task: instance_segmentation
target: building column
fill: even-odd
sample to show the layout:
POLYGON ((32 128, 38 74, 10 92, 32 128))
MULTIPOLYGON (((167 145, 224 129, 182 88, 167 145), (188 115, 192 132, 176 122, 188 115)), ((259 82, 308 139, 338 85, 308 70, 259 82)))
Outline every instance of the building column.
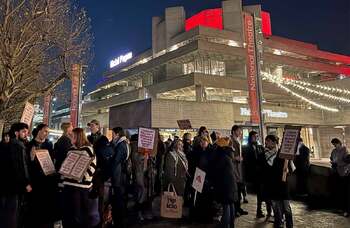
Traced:
POLYGON ((195 85, 195 89, 196 99, 197 102, 202 102, 206 101, 206 96, 204 87, 201 85, 195 85))

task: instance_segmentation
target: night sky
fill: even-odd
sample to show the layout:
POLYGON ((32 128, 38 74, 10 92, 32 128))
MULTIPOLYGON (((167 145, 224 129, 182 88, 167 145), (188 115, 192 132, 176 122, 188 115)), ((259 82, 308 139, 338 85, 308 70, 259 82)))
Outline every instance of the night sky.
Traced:
MULTIPOLYGON (((152 32, 151 30, 152 16, 162 16, 166 7, 179 6, 184 6, 186 11, 186 17, 189 17, 204 9, 220 7, 222 2, 218 0, 112 0, 78 0, 78 3, 87 10, 92 22, 92 30, 95 39, 93 48, 95 57, 92 63, 88 77, 87 89, 90 91, 94 89, 97 82, 101 80, 103 72, 108 69, 110 60, 122 54, 132 51, 134 55, 143 51, 151 47, 152 32)), ((271 13, 272 29, 273 34, 301 41, 313 43, 318 45, 320 49, 327 50, 339 53, 350 55, 350 0, 259 0, 244 0, 242 5, 262 4, 262 9, 271 13)))

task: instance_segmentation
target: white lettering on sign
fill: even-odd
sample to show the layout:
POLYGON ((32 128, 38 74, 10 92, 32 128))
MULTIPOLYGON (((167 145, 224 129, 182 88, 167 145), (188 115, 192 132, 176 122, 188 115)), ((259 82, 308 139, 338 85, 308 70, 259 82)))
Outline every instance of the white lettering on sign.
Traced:
POLYGON ((119 65, 119 64, 124 63, 131 59, 133 57, 132 52, 130 52, 124 55, 122 55, 110 61, 110 68, 112 68, 119 65))
MULTIPOLYGON (((275 112, 273 111, 268 109, 264 109, 263 112, 263 113, 267 115, 267 117, 276 118, 288 118, 288 113, 286 112, 275 112)), ((249 116, 251 115, 250 110, 251 109, 245 108, 240 108, 240 115, 243 116, 249 116)))

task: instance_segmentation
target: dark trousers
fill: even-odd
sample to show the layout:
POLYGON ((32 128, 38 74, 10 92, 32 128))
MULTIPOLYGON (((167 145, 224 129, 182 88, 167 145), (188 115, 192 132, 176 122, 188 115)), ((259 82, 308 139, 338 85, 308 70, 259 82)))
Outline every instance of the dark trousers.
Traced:
POLYGON ((340 205, 342 205, 342 210, 344 210, 344 212, 350 213, 350 177, 348 176, 344 176, 346 177, 339 177, 340 182, 339 195, 340 196, 339 199, 341 203, 340 205))
POLYGON ((288 228, 292 228, 293 227, 293 223, 292 210, 290 205, 289 200, 272 200, 272 205, 274 213, 274 228, 279 228, 284 227, 283 224, 283 215, 284 215, 286 223, 286 227, 288 228))
POLYGON ((244 183, 237 183, 238 193, 238 199, 234 204, 236 214, 237 212, 238 214, 241 210, 242 212, 241 204, 242 194, 245 190, 245 186, 244 183))
POLYGON ((0 199, 0 227, 3 228, 17 228, 19 224, 20 212, 20 199, 21 197, 17 195, 10 195, 8 196, 1 196, 0 199))
POLYGON ((234 228, 235 216, 235 209, 234 204, 223 204, 223 212, 221 220, 220 225, 221 228, 234 228))
POLYGON ((89 189, 80 188, 71 186, 65 186, 63 192, 64 200, 63 223, 63 228, 85 228, 90 227, 89 224, 89 189))
POLYGON ((114 225, 114 227, 122 228, 126 227, 126 221, 125 221, 127 214, 127 198, 126 194, 125 189, 124 187, 113 187, 112 196, 111 198, 112 202, 111 201, 112 209, 112 214, 114 225))
POLYGON ((272 210, 272 205, 271 200, 264 199, 262 195, 262 191, 258 191, 257 194, 257 209, 256 213, 259 214, 263 214, 262 209, 262 202, 265 202, 267 214, 269 216, 271 216, 272 210))

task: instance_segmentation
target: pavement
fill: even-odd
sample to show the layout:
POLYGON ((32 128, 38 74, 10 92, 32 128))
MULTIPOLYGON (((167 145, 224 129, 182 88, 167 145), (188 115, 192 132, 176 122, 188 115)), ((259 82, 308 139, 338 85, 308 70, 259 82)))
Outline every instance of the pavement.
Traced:
MULTIPOLYGON (((310 209, 305 203, 297 201, 291 201, 291 203, 293 214, 294 227, 301 228, 350 228, 350 218, 345 218, 338 212, 333 210, 319 209, 310 209)), ((132 219, 131 224, 127 227, 137 228, 135 227, 152 228, 173 228, 171 227, 190 228, 198 227, 205 228, 213 228, 217 226, 213 224, 189 224, 185 219, 177 220, 170 220, 159 218, 159 208, 154 208, 155 219, 141 224, 136 222, 136 219, 132 219)), ((256 197, 253 195, 249 195, 248 198, 249 204, 242 204, 242 209, 249 211, 248 215, 237 218, 235 222, 235 228, 273 228, 273 224, 272 221, 265 221, 265 219, 255 219, 256 203, 256 197)), ((155 205, 159 205, 159 199, 155 203, 155 205)))

